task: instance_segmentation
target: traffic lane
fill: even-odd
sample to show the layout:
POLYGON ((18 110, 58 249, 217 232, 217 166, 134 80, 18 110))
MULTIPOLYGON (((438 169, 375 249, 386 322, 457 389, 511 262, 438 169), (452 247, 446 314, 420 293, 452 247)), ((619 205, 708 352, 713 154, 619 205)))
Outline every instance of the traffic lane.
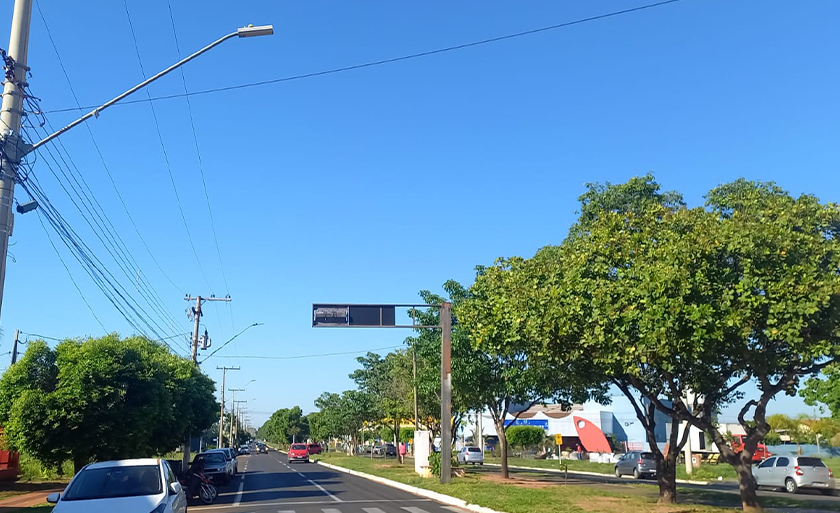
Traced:
MULTIPOLYGON (((594 483, 611 484, 621 484, 642 483, 656 485, 656 479, 647 479, 637 480, 626 478, 618 478, 607 474, 598 476, 594 475, 570 473, 568 475, 568 483, 585 485, 594 483)), ((761 497, 792 498, 807 501, 840 501, 840 497, 823 495, 820 491, 804 489, 799 491, 795 496, 782 491, 760 488, 757 493, 761 497)), ((713 482, 707 485, 703 485, 684 483, 678 483, 678 487, 709 491, 715 491, 739 495, 739 485, 735 482, 724 481, 719 483, 713 482)), ((535 470, 524 470, 509 468, 510 473, 527 474, 538 474, 540 479, 555 482, 562 484, 566 479, 564 474, 552 472, 542 472, 535 470)), ((499 467, 492 466, 470 467, 478 472, 486 472, 497 473, 499 467)))
POLYGON ((350 475, 330 470, 313 463, 301 463, 287 464, 285 456, 272 452, 267 455, 255 455, 250 458, 243 480, 244 486, 241 492, 225 489, 212 505, 191 506, 190 511, 209 513, 381 513, 441 513, 464 512, 460 509, 441 505, 434 501, 350 475))

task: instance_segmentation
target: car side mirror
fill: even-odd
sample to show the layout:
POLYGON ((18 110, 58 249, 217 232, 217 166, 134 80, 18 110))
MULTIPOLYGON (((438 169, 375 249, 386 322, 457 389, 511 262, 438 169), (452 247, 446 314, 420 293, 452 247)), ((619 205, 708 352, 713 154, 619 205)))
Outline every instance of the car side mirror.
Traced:
POLYGON ((51 504, 56 504, 59 500, 61 495, 60 492, 55 492, 50 494, 49 494, 46 499, 47 502, 51 504))
POLYGON ((181 485, 177 482, 174 482, 169 485, 169 491, 170 495, 176 495, 180 493, 182 489, 181 485))

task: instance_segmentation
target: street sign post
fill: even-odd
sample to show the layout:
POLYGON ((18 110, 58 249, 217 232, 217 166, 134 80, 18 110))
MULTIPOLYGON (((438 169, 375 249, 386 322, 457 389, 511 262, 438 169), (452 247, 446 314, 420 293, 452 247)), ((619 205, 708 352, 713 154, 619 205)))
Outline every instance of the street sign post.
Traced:
MULTIPOLYGON (((441 329, 441 475, 441 483, 445 484, 451 482, 452 425, 446 420, 451 419, 451 303, 445 301, 440 305, 381 304, 312 304, 312 327, 375 328, 402 328, 419 329, 424 328, 441 329), (418 308, 440 308, 440 325, 417 325, 413 314, 411 325, 401 325, 396 322, 396 308, 405 308, 412 312, 418 308)), ((415 431, 418 428, 415 411, 415 431)))

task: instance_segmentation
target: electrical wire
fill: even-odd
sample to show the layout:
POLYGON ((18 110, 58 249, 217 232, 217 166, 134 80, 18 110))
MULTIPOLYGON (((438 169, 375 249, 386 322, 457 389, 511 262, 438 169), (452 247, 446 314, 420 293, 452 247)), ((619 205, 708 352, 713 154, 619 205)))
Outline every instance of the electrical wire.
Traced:
MULTIPOLYGON (((91 128, 88 123, 84 123, 97 154, 105 170, 113 189, 121 204, 138 237, 157 268, 170 284, 182 293, 184 289, 178 286, 164 270, 141 233, 134 219, 129 210, 125 201, 116 184, 109 167, 106 162, 91 128)), ((40 5, 40 1, 35 3, 42 22, 67 84, 77 106, 81 109, 81 104, 69 76, 69 74, 64 64, 56 43, 52 35, 49 25, 40 5)))
MULTIPOLYGON (((204 167, 199 144, 190 98, 187 95, 185 98, 197 160, 198 168, 200 175, 214 242, 226 294, 230 295, 230 291, 223 262, 212 209, 204 171, 204 167)), ((178 60, 181 61, 181 52, 171 2, 167 2, 172 31, 178 60)), ((183 65, 179 69, 183 88, 185 93, 189 93, 188 89, 183 65)), ((233 313, 231 302, 227 302, 232 330, 234 329, 234 324, 233 313)), ((220 333, 222 330, 220 316, 218 315, 219 307, 216 303, 216 317, 219 324, 220 333)))
POLYGON ((20 334, 25 335, 31 337, 36 337, 39 339, 45 340, 49 340, 61 342, 65 340, 66 339, 61 339, 53 337, 46 336, 38 334, 25 332, 20 330, 20 334))
MULTIPOLYGON (((177 205, 186 231, 188 240, 201 275, 208 288, 212 289, 202 265, 189 228, 174 177, 156 111, 153 102, 149 102, 161 149, 174 193, 177 205)), ((128 23, 141 73, 144 80, 147 78, 143 65, 138 43, 128 4, 128 0, 123 0, 128 23)), ((143 88, 148 100, 152 99, 148 88, 143 88)))
POLYGON ((341 356, 345 355, 362 354, 370 352, 380 351, 400 348, 405 346, 397 345, 358 351, 336 352, 332 353, 310 354, 305 355, 283 356, 255 355, 242 355, 238 356, 232 355, 225 355, 217 356, 217 358, 240 359, 255 359, 278 360, 285 360, 300 359, 324 357, 341 356))
MULTIPOLYGON (((513 33, 491 38, 390 58, 309 73, 273 79, 183 93, 172 94, 120 102, 119 105, 124 105, 203 95, 263 86, 345 72, 411 60, 465 49, 517 38, 600 20, 664 6, 682 1, 683 0, 665 0, 654 3, 561 23, 520 32, 513 33)), ((45 113, 56 113, 95 109, 99 105, 76 108, 67 108, 45 111, 45 113)))
POLYGON ((246 331, 252 327, 263 325, 263 323, 253 323, 245 328, 225 342, 220 347, 215 350, 209 355, 203 359, 199 363, 203 364, 207 360, 212 357, 219 351, 246 331))

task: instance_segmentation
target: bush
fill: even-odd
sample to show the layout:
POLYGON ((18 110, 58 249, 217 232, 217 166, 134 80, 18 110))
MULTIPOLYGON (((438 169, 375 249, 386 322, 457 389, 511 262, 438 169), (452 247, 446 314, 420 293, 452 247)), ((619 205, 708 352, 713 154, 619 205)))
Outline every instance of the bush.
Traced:
POLYGON ((414 429, 410 428, 400 428, 399 441, 401 442, 406 443, 414 438, 414 429))
MULTIPOLYGON (((437 452, 433 452, 429 457, 429 461, 430 469, 433 475, 437 477, 441 477, 441 453, 437 452)), ((453 469, 459 466, 459 464, 456 457, 453 456, 451 465, 453 469)))
POLYGON ((68 479, 74 475, 74 469, 72 461, 68 460, 58 467, 54 467, 46 466, 33 457, 25 453, 20 453, 19 470, 20 479, 26 481, 33 481, 63 479, 68 479))
POLYGON ((543 428, 532 426, 513 426, 506 429, 507 441, 511 446, 524 448, 525 447, 532 447, 540 445, 545 439, 545 434, 543 428))

